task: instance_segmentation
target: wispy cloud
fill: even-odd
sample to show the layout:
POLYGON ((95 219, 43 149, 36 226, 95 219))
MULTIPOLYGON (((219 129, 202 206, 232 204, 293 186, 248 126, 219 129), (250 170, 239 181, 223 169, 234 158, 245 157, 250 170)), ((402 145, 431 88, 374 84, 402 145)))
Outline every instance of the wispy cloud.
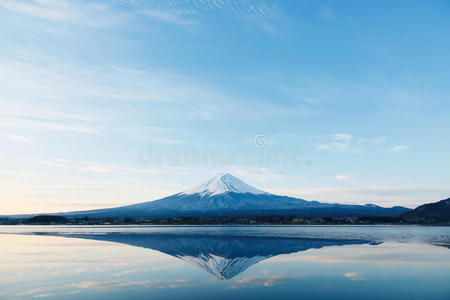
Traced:
POLYGON ((387 138, 385 137, 363 138, 359 138, 355 140, 351 134, 347 133, 338 133, 331 136, 321 136, 320 138, 326 138, 332 140, 327 143, 321 144, 317 146, 318 151, 319 150, 333 151, 342 152, 359 153, 366 149, 373 148, 377 145, 380 145, 386 142, 387 138))
POLYGON ((19 142, 28 142, 32 141, 32 139, 28 137, 18 135, 10 134, 4 134, 4 136, 12 140, 19 142))
POLYGON ((37 163, 51 167, 62 169, 69 170, 73 172, 75 171, 86 172, 112 174, 126 175, 153 174, 190 174, 189 168, 170 166, 158 167, 160 166, 152 166, 142 165, 142 168, 135 167, 131 167, 117 164, 100 164, 91 162, 83 161, 77 161, 58 158, 59 159, 38 160, 37 163))
POLYGON ((17 161, 3 163, 0 173, 0 188, 3 192, 3 198, 5 202, 1 209, 2 214, 50 212, 66 211, 84 209, 91 209, 129 204, 154 200, 173 194, 187 187, 183 182, 174 182, 166 179, 178 176, 182 179, 193 173, 191 168, 183 167, 162 166, 164 167, 128 164, 93 162, 74 160, 60 158, 35 160, 26 158, 22 158, 21 162, 17 161), (28 203, 18 208, 15 203, 28 203), (58 177, 58 187, 54 185, 54 179, 58 177), (46 204, 42 207, 42 203, 46 204))
POLYGON ((353 136, 347 133, 337 133, 339 134, 334 134, 334 139, 338 140, 342 140, 346 142, 350 142, 348 141, 352 140, 353 136))
POLYGON ((367 279, 363 276, 364 275, 358 272, 348 272, 344 274, 345 277, 351 280, 365 280, 367 279))
POLYGON ((349 180, 353 178, 354 176, 354 174, 352 173, 341 173, 343 174, 339 174, 335 176, 335 179, 343 181, 349 180))
POLYGON ((277 190, 272 192, 279 194, 288 195, 310 200, 315 200, 325 202, 331 201, 348 204, 366 204, 371 203, 387 207, 398 205, 414 208, 421 204, 429 202, 433 202, 447 198, 450 193, 450 188, 439 185, 430 186, 416 185, 399 185, 393 186, 381 185, 376 187, 368 186, 341 188, 308 188, 296 190, 277 190))
POLYGON ((334 17, 334 15, 332 11, 329 7, 323 6, 321 6, 317 14, 320 17, 324 19, 333 19, 334 17))
POLYGON ((236 289, 236 288, 255 287, 262 286, 267 287, 272 286, 296 279, 298 277, 289 277, 278 275, 271 277, 246 277, 239 279, 235 281, 231 288, 236 289))
MULTIPOLYGON (((357 263, 361 263, 379 265, 398 265, 399 267, 404 264, 430 264, 434 265, 439 264, 444 264, 449 265, 448 260, 445 260, 440 254, 449 250, 445 248, 428 245, 429 241, 418 242, 417 237, 406 236, 400 237, 399 236, 394 248, 393 242, 385 242, 380 245, 375 246, 369 245, 353 245, 354 251, 350 253, 349 248, 339 251, 335 251, 331 254, 321 253, 309 253, 303 252, 300 254, 287 255, 282 255, 272 258, 270 262, 278 263, 283 262, 287 263, 292 262, 313 262, 327 264, 344 264, 347 266, 357 263), (377 255, 373 255, 373 247, 377 248, 377 255), (397 252, 393 255, 393 248, 397 252), (407 240, 409 243, 402 243, 407 240)), ((338 275, 342 275, 351 280, 368 280, 371 279, 362 272, 356 271, 349 271, 338 275)))
POLYGON ((407 148, 406 146, 398 145, 399 146, 395 146, 389 149, 389 151, 394 152, 400 152, 406 150, 407 148))
POLYGON ((322 144, 317 147, 318 150, 322 150, 339 151, 343 151, 348 149, 349 148, 349 144, 347 143, 331 143, 329 144, 322 144))
POLYGON ((180 279, 176 279, 172 280, 156 280, 134 281, 117 280, 101 281, 92 281, 76 282, 71 284, 72 287, 83 289, 110 289, 128 287, 144 287, 167 288, 177 288, 183 286, 193 286, 194 284, 188 280, 180 279))
POLYGON ((192 25, 196 23, 193 19, 186 18, 181 16, 176 13, 170 11, 154 10, 148 9, 150 10, 145 10, 141 13, 153 20, 160 21, 177 25, 192 25))
MULTIPOLYGON (((10 128, 26 128, 34 131, 38 130, 71 131, 83 133, 93 133, 110 129, 119 120, 123 120, 120 128, 124 129, 129 121, 135 126, 139 114, 142 120, 148 120, 151 115, 155 120, 168 115, 180 118, 214 118, 219 111, 217 104, 210 103, 209 99, 227 98, 200 84, 194 84, 187 78, 164 70, 142 71, 112 67, 107 70, 85 69, 43 58, 48 64, 42 66, 40 62, 17 59, 3 59, 0 68, 3 74, 10 74, 6 76, 0 76, 0 104, 2 117, 0 126, 10 128), (22 86, 27 86, 26 91, 18 93, 22 86), (37 102, 41 103, 37 107, 30 104, 37 102)), ((150 128, 148 122, 142 121, 141 131, 154 134, 160 133, 150 128)), ((165 138, 169 138, 166 131, 165 138)))
POLYGON ((0 0, 0 6, 10 12, 53 22, 59 22, 76 24, 82 26, 109 27, 144 18, 175 25, 186 26, 197 24, 208 25, 212 18, 221 18, 233 21, 244 28, 252 29, 256 28, 263 32, 271 34, 277 33, 277 22, 281 20, 288 20, 287 16, 276 2, 266 2, 250 0, 236 1, 197 0, 191 1, 164 1, 160 0, 148 1, 124 1, 92 2, 68 0, 0 0))
MULTIPOLYGON (((204 83, 169 70, 159 69, 150 69, 144 70, 125 68, 117 66, 82 68, 61 61, 53 57, 40 56, 38 60, 33 56, 21 55, 16 58, 0 59, 0 72, 9 76, 0 76, 0 112, 1 118, 0 127, 39 130, 65 131, 92 134, 111 130, 116 134, 125 133, 130 137, 130 130, 123 130, 132 125, 136 137, 148 136, 150 132, 157 141, 161 141, 160 133, 149 127, 148 120, 155 122, 166 121, 167 116, 175 120, 207 120, 242 117, 255 120, 271 116, 310 115, 309 107, 302 105, 285 106, 255 99, 243 99, 204 83), (37 101, 41 102, 38 107, 31 105, 37 101), (28 86, 24 92, 22 86, 28 86), (116 125, 121 120, 120 126, 116 125)), ((164 138, 168 141, 171 137, 165 131, 164 138)), ((171 140, 181 140, 179 134, 171 140)))
POLYGON ((263 32, 270 34, 277 34, 277 22, 280 20, 287 20, 287 16, 276 2, 267 2, 250 0, 238 1, 192 0, 194 1, 157 1, 122 1, 121 4, 126 3, 135 8, 135 14, 145 16, 155 20, 182 26, 197 24, 207 25, 212 18, 226 19, 228 21, 233 21, 248 29, 258 29, 263 32))
POLYGON ((358 150, 354 148, 349 147, 351 146, 351 141, 353 138, 353 136, 347 133, 337 133, 332 136, 333 141, 329 143, 325 144, 322 144, 317 147, 318 150, 340 151, 352 150, 350 151, 354 152, 360 152, 355 150, 358 150))
POLYGON ((185 286, 194 286, 195 284, 187 280, 182 279, 166 280, 144 280, 140 281, 124 280, 118 280, 114 279, 110 280, 96 281, 94 280, 75 282, 49 288, 37 288, 18 293, 14 296, 19 297, 30 296, 34 298, 41 298, 58 295, 59 296, 76 294, 86 289, 95 290, 111 290, 129 287, 129 288, 138 287, 149 287, 165 289, 166 288, 177 288, 185 286))
POLYGON ((10 11, 11 12, 30 16, 51 21, 75 23, 79 25, 88 26, 108 26, 122 22, 128 18, 126 14, 121 13, 114 11, 110 5, 96 2, 81 2, 66 0, 32 0, 28 1, 20 0, 4 0, 0 2, 0 6, 10 11))

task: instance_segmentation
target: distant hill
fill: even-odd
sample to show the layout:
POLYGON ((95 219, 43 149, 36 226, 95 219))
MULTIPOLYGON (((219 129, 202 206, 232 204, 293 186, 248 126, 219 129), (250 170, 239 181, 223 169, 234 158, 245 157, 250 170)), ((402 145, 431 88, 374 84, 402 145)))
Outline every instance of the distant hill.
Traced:
MULTIPOLYGON (((162 199, 120 207, 85 211, 80 211, 52 214, 72 218, 80 218, 84 217, 95 218, 159 218, 201 216, 271 216, 275 215, 286 216, 316 216, 320 217, 365 216, 397 216, 409 210, 408 208, 398 206, 387 208, 371 204, 363 205, 348 205, 336 203, 323 203, 315 201, 307 201, 302 199, 271 194, 252 187, 239 179, 229 174, 221 174, 198 186, 162 199)), ((31 217, 22 215, 17 217, 31 217)))
POLYGON ((401 218, 402 217, 407 220, 412 222, 425 223, 450 223, 450 198, 446 199, 438 202, 426 204, 419 206, 413 210, 401 214, 401 218))
POLYGON ((30 218, 25 221, 26 224, 33 224, 31 225, 37 224, 42 225, 59 224, 63 224, 67 222, 67 220, 66 218, 62 216, 43 215, 39 215, 30 218))

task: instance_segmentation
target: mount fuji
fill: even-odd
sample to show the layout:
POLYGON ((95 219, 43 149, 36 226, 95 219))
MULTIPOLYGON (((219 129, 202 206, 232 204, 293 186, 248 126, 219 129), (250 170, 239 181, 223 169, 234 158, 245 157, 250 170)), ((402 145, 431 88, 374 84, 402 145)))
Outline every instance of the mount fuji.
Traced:
POLYGON ((46 232, 45 236, 54 236, 71 238, 97 240, 123 244, 155 250, 173 256, 199 268, 222 280, 228 280, 240 274, 250 267, 262 261, 278 255, 294 253, 311 249, 318 249, 331 246, 358 245, 379 245, 379 242, 362 239, 339 239, 309 238, 293 236, 255 235, 241 235, 230 232, 218 234, 211 232, 204 232, 193 234, 188 231, 171 233, 163 232, 134 233, 124 232, 111 232, 103 234, 63 232, 54 233, 46 232))
POLYGON ((257 216, 280 215, 316 216, 396 216, 410 209, 398 206, 386 208, 371 204, 363 205, 351 205, 323 203, 285 196, 274 195, 251 186, 229 174, 220 174, 198 186, 159 200, 113 208, 52 214, 69 217, 91 217, 95 218, 116 217, 151 218, 203 216, 257 216))

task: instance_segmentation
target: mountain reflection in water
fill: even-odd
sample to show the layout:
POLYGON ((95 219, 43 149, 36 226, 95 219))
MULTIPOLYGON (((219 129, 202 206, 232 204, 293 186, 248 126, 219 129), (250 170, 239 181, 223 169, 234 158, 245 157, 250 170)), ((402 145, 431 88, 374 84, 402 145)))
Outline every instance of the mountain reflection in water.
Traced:
POLYGON ((183 260, 206 271, 219 279, 228 280, 241 273, 251 266, 259 262, 278 255, 287 254, 330 246, 359 245, 364 244, 377 245, 382 243, 358 239, 341 240, 335 239, 299 238, 291 237, 259 236, 219 235, 154 234, 153 234, 105 233, 107 234, 47 234, 49 235, 105 241, 119 243, 156 250, 183 260))

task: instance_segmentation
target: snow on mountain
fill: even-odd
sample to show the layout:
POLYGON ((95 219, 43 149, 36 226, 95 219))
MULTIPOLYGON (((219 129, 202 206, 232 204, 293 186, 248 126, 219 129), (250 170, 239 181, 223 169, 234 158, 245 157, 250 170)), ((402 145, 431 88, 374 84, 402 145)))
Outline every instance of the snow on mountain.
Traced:
POLYGON ((211 254, 204 254, 202 253, 197 256, 187 256, 177 255, 177 257, 195 266, 199 267, 204 270, 213 275, 219 279, 226 280, 230 279, 239 274, 251 266, 272 256, 237 257, 235 258, 228 258, 211 254))
POLYGON ((212 196, 222 194, 227 192, 242 193, 248 193, 256 195, 269 195, 269 193, 260 190, 253 187, 249 185, 237 178, 227 173, 222 173, 200 185, 182 192, 179 194, 189 195, 196 194, 200 194, 202 197, 207 196, 212 196))
POLYGON ((192 230, 158 231, 144 231, 139 233, 127 232, 106 232, 102 234, 87 231, 86 233, 62 232, 47 233, 47 235, 62 236, 70 238, 85 239, 118 243, 154 250, 180 259, 211 274, 219 279, 228 280, 240 274, 250 267, 262 261, 278 255, 294 253, 311 249, 318 249, 331 246, 358 245, 366 244, 375 245, 381 244, 369 240, 355 239, 306 238, 299 236, 286 236, 281 233, 248 233, 244 234, 240 231, 228 231, 228 233, 197 229, 192 230))
POLYGON ((146 218, 183 217, 200 216, 251 216, 286 215, 311 216, 396 216, 410 209, 401 207, 385 208, 371 204, 367 205, 347 205, 335 203, 323 203, 285 196, 274 195, 255 188, 229 174, 220 174, 201 185, 187 190, 158 200, 145 202, 119 207, 85 211, 79 211, 53 214, 71 217, 83 217, 87 216, 91 218, 119 217, 146 218))

